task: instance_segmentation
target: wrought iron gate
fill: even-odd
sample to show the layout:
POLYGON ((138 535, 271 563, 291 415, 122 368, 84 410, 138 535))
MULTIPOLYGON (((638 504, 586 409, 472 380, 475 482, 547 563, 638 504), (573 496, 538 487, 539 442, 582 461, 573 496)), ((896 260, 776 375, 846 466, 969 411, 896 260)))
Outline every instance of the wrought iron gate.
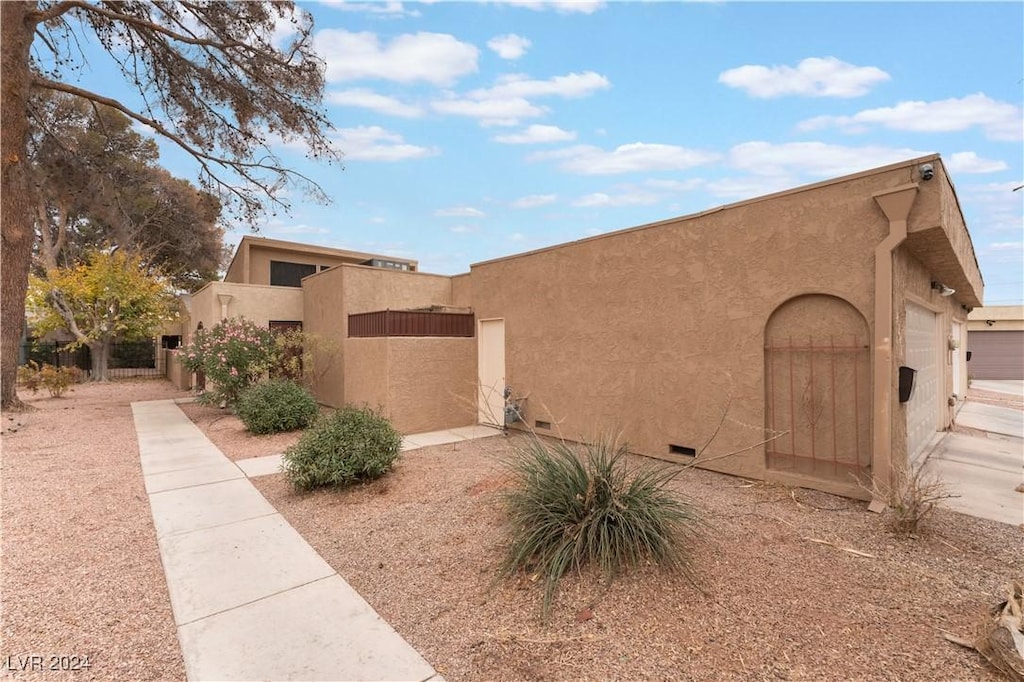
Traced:
POLYGON ((851 335, 836 337, 788 337, 768 339, 765 348, 767 401, 767 426, 772 435, 783 434, 769 442, 766 450, 768 468, 850 482, 852 476, 858 478, 870 470, 870 376, 869 347, 863 338, 851 335))

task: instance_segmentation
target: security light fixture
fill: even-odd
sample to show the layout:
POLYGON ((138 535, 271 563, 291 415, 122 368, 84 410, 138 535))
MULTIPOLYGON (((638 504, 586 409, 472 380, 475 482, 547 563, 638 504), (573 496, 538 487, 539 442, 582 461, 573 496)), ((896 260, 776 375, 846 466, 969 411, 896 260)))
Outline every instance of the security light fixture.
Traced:
POLYGON ((954 294, 955 290, 937 281, 931 281, 931 289, 939 292, 941 296, 948 297, 954 294))

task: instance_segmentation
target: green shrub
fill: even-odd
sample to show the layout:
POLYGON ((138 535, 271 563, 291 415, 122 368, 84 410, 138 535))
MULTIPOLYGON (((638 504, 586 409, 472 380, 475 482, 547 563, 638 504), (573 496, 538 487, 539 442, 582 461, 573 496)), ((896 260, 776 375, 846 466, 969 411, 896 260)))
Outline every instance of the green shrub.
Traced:
POLYGON ((665 466, 627 467, 627 447, 608 440, 589 445, 573 446, 561 441, 550 445, 534 437, 516 449, 507 464, 513 482, 503 501, 510 523, 509 546, 500 573, 509 577, 524 568, 544 579, 544 614, 547 618, 559 580, 568 571, 594 565, 601 569, 608 584, 620 570, 648 562, 679 571, 692 580, 690 545, 698 533, 699 519, 693 507, 665 487, 682 470, 665 466))
POLYGON ((247 388, 241 395, 235 410, 249 432, 255 434, 265 434, 288 431, 307 427, 315 420, 319 413, 319 407, 314 397, 308 390, 292 381, 285 379, 273 379, 247 388))
POLYGON ((306 490, 327 485, 341 485, 378 478, 389 471, 400 452, 401 436, 385 417, 367 408, 345 407, 323 418, 303 434, 299 442, 286 450, 283 459, 284 470, 295 487, 306 490))

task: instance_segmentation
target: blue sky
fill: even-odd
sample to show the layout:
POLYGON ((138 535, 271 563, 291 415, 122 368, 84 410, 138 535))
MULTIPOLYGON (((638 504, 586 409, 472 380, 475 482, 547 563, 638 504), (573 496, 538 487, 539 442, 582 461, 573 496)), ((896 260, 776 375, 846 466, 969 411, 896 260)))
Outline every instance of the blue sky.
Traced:
MULTIPOLYGON (((933 152, 940 153, 952 174, 985 279, 986 304, 1024 304, 1024 189, 1022 138, 1024 3, 731 3, 620 2, 422 3, 324 1, 301 4, 315 19, 316 48, 327 64, 326 104, 339 148, 346 154, 344 168, 310 165, 299 150, 281 149, 282 158, 317 179, 334 201, 322 207, 295 195, 292 215, 269 217, 259 228, 264 236, 416 258, 425 272, 464 273, 471 263, 696 211, 933 152)), ((163 144, 165 166, 186 177, 194 173, 180 153, 163 144)))

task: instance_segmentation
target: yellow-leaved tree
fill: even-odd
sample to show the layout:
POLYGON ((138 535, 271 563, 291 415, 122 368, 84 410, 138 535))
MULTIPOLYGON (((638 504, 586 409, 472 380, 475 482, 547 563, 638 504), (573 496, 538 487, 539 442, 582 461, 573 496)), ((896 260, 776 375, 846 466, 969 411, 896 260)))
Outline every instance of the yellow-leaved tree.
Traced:
POLYGON ((91 353, 92 370, 90 378, 94 381, 107 381, 110 346, 116 341, 135 341, 153 337, 165 323, 175 320, 179 307, 167 279, 158 274, 152 274, 140 256, 118 251, 113 252, 95 251, 88 254, 82 264, 48 270, 46 278, 30 277, 27 304, 30 323, 36 336, 58 330, 66 330, 75 338, 70 347, 89 346, 91 353))

